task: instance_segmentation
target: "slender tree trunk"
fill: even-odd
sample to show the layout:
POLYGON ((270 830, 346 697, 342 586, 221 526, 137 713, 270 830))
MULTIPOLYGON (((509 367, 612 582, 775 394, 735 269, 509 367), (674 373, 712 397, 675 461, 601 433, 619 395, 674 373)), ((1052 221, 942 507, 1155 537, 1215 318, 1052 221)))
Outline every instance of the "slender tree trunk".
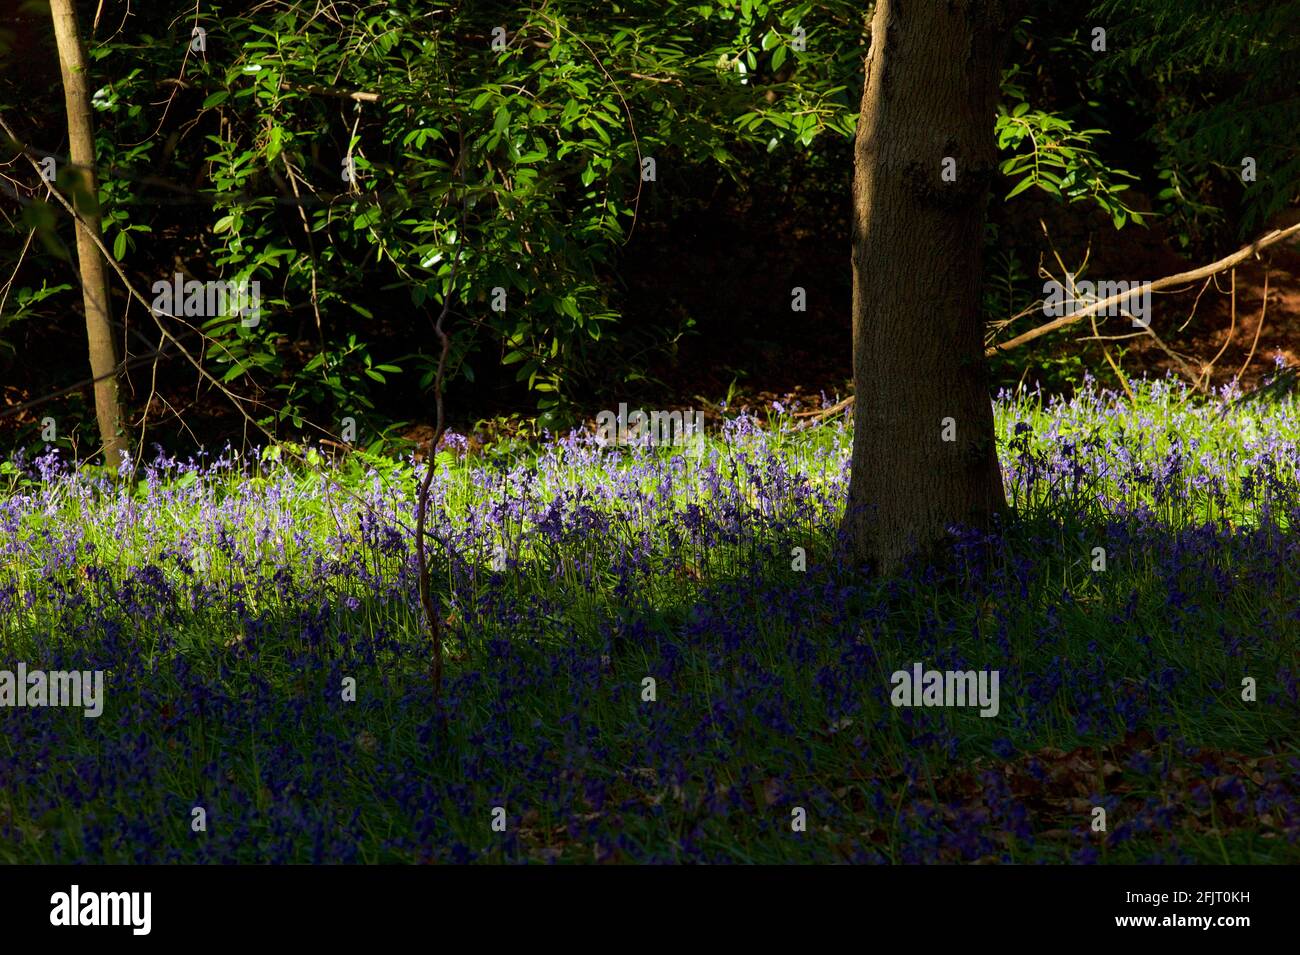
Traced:
POLYGON ((996 170, 994 123, 1002 52, 1012 23, 1006 0, 877 0, 855 147, 853 268, 854 437, 849 502, 844 528, 853 556, 885 573, 895 571, 907 557, 936 548, 953 524, 982 525, 1005 504, 984 361, 979 306, 983 228, 988 189, 996 170))
POLYGON ((130 452, 123 429, 125 420, 119 394, 117 351, 112 333, 109 290, 104 263, 92 237, 100 233, 93 125, 85 54, 80 37, 74 0, 49 0, 64 89, 71 163, 79 177, 73 196, 74 206, 84 223, 76 226, 76 240, 91 368, 96 381, 94 388, 96 414, 106 463, 116 467, 120 462, 120 452, 130 452))

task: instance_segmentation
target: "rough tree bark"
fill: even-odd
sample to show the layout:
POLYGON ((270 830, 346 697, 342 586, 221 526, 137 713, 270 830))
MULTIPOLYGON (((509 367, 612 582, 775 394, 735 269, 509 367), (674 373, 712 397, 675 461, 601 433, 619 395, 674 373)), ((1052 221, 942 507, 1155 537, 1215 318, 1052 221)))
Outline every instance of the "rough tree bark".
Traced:
POLYGON ((988 189, 996 170, 994 123, 1002 53, 1013 21, 1006 0, 878 0, 873 19, 865 85, 855 144, 853 267, 854 436, 849 501, 844 528, 851 555, 882 573, 894 572, 909 556, 936 548, 954 523, 981 525, 1005 505, 984 362, 979 307, 983 227, 988 189))
POLYGON ((76 242, 92 374, 96 380, 94 387, 95 405, 105 463, 118 466, 121 452, 128 452, 128 443, 123 430, 125 420, 119 394, 117 353, 111 327, 109 289, 104 263, 91 235, 100 235, 100 222, 90 92, 87 80, 86 58, 80 36, 74 0, 49 0, 64 89, 71 162, 80 178, 73 192, 74 207, 84 223, 76 225, 76 242))

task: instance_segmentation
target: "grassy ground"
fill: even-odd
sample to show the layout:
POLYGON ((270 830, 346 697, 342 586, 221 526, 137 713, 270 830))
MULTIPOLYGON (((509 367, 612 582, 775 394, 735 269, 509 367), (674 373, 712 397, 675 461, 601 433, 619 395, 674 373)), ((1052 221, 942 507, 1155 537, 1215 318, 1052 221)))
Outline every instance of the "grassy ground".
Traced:
POLYGON ((142 480, 121 486, 47 457, 0 466, 0 669, 105 670, 103 715, 70 708, 0 708, 0 861, 731 861, 1300 862, 1300 536, 1300 403, 1280 391, 1202 401, 1165 382, 1134 384, 1137 400, 1087 389, 1069 403, 1003 395, 997 405, 1000 451, 1015 517, 993 535, 961 533, 946 561, 881 581, 837 564, 832 555, 847 484, 850 431, 842 419, 800 431, 786 411, 733 418, 698 449, 598 448, 589 437, 461 454, 454 439, 437 459, 434 586, 447 608, 449 655, 441 710, 434 705, 412 553, 413 488, 423 466, 357 454, 341 465, 289 466, 272 450, 255 460, 157 461, 142 480), (927 668, 999 671, 1000 711, 891 706, 892 672, 927 668))

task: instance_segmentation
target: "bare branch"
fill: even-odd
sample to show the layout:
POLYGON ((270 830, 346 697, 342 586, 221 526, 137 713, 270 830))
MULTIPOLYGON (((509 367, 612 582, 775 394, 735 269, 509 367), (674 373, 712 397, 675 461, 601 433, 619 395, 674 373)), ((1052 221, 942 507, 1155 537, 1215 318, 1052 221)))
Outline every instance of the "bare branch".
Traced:
MULTIPOLYGON (((1300 222, 1285 229, 1272 231, 1234 253, 1213 263, 1193 270, 1165 277, 1149 284, 1150 291, 1157 291, 1177 285, 1200 280, 1232 268, 1261 250, 1300 232, 1300 222)), ((1123 292, 1090 304, 1072 314, 1063 316, 1002 343, 986 348, 985 357, 990 357, 1038 338, 1130 299, 1133 292, 1123 292)))

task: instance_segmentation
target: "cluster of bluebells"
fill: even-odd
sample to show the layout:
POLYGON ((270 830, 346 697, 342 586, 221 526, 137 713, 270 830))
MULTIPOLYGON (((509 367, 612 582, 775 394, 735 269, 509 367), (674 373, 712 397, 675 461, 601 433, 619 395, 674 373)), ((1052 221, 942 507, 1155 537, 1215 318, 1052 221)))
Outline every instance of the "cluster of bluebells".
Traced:
POLYGON ((835 560, 853 436, 844 417, 807 429, 783 410, 727 418, 698 454, 654 447, 602 447, 587 433, 476 458, 452 435, 432 463, 363 459, 296 467, 268 452, 175 460, 160 451, 138 480, 118 483, 71 468, 53 451, 0 469, 0 665, 105 671, 108 697, 101 719, 54 707, 0 713, 0 861, 586 861, 1198 859, 1201 811, 1231 820, 1251 846, 1297 851, 1300 764, 1276 754, 1297 726, 1300 613, 1300 404, 1227 392, 1202 402, 1170 380, 1136 384, 1136 400, 1086 387, 1070 400, 1000 395, 996 412, 1006 485, 1017 519, 985 532, 957 528, 946 559, 877 580, 835 560), (1000 671, 1002 704, 996 720, 953 709, 897 709, 890 705, 888 674, 917 660, 938 669, 1000 671), (429 543, 433 590, 446 613, 446 680, 437 706, 428 677, 431 650, 418 599, 414 495, 425 466, 436 466, 429 543), (1074 753, 1112 747, 1117 774, 1067 772, 1074 753), (1106 808, 1109 830, 1090 829, 1091 807, 1106 808), (1240 696, 1247 676, 1260 688, 1251 703, 1240 696))

